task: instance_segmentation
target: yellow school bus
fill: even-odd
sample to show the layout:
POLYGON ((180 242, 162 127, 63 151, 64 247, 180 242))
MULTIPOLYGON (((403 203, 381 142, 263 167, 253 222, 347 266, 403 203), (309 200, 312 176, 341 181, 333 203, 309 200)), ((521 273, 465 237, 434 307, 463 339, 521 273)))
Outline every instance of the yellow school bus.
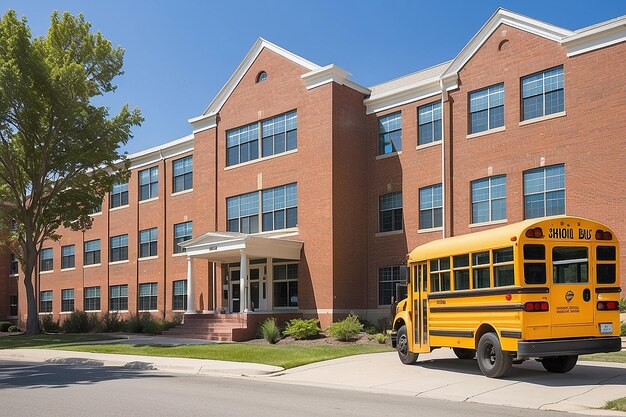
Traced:
POLYGON ((434 241, 416 248, 407 256, 408 278, 407 298, 398 303, 393 325, 392 342, 404 364, 413 364, 421 353, 427 353, 439 347, 451 347, 459 359, 476 359, 483 374, 489 377, 502 377, 510 372, 512 364, 533 358, 541 362, 547 372, 566 373, 574 367, 580 354, 620 351, 621 347, 619 315, 620 280, 618 274, 620 266, 618 241, 614 233, 605 225, 581 218, 560 216, 540 219, 533 219, 488 230, 434 241))

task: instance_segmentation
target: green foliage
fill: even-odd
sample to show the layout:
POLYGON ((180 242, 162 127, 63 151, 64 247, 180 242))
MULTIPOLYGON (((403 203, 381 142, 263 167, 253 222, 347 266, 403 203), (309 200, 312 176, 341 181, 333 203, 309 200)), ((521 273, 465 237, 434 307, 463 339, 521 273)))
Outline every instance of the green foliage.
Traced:
POLYGON ((97 316, 95 316, 95 319, 85 312, 81 311, 73 311, 70 315, 66 317, 61 326, 62 331, 65 333, 88 333, 97 330, 93 327, 97 326, 97 316))
POLYGON ((132 333, 161 334, 165 329, 173 327, 171 323, 159 318, 154 318, 149 312, 145 312, 138 315, 131 314, 125 322, 124 331, 132 333))
POLYGON ((58 322, 53 320, 52 314, 47 314, 40 317, 40 327, 43 332, 50 333, 58 333, 62 330, 58 322))
POLYGON ((280 338, 280 330, 276 322, 276 318, 267 318, 261 325, 259 331, 263 338, 271 344, 277 343, 280 338))
POLYGON ((119 332, 123 330, 126 325, 125 321, 120 319, 119 314, 116 312, 110 313, 112 312, 107 312, 101 317, 102 331, 105 332, 119 332))
POLYGON ((8 328, 8 332, 12 332, 14 333, 23 331, 17 326, 13 325, 8 328))
POLYGON ((355 315, 349 314, 344 320, 337 322, 331 324, 327 330, 327 333, 333 337, 341 341, 347 341, 352 339, 358 335, 363 329, 363 325, 360 323, 359 318, 355 315))
POLYGON ((0 332, 7 332, 8 330, 12 325, 10 322, 2 321, 0 321, 0 332))
POLYGON ((299 340, 304 339, 310 339, 320 334, 321 330, 319 323, 319 319, 293 319, 288 322, 286 328, 283 333, 294 338, 299 340))
POLYGON ((626 298, 621 298, 619 304, 619 309, 621 313, 626 313, 626 298))
POLYGON ((621 324, 621 336, 626 336, 626 322, 621 324))
POLYGON ((626 411, 626 397, 624 397, 619 399, 613 400, 607 402, 604 408, 607 409, 613 409, 617 411, 626 411))
POLYGON ((382 333, 377 333, 375 336, 376 341, 380 344, 386 344, 388 340, 388 336, 386 334, 382 333))
POLYGON ((377 328, 374 324, 369 321, 365 319, 359 319, 360 322, 363 326, 363 330, 366 334, 371 335, 375 335, 379 332, 377 328))

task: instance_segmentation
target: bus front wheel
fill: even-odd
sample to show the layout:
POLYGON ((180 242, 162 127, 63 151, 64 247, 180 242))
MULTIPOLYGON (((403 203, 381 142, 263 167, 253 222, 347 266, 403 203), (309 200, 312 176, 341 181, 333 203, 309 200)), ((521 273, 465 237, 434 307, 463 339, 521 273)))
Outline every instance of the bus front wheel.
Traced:
POLYGON ((555 373, 566 373, 573 369, 577 362, 578 356, 576 355, 571 355, 567 356, 563 356, 543 358, 541 362, 543 366, 548 372, 555 373))
POLYGON ((416 362, 418 358, 418 354, 414 353, 409 350, 409 343, 406 326, 402 325, 398 331, 397 336, 397 351, 400 359, 402 363, 407 365, 412 364, 416 362))
POLYGON ((478 344, 477 355, 477 359, 480 369, 485 376, 493 378, 497 378, 505 376, 510 372, 512 365, 512 356, 507 352, 503 351, 498 337, 495 333, 489 332, 481 336, 478 344))

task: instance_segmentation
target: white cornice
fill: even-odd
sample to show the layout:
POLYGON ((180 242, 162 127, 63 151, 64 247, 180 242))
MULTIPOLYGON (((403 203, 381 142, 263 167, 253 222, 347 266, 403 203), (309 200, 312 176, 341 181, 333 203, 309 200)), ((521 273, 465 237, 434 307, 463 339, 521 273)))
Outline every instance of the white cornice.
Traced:
POLYGON ((419 100, 441 94, 441 90, 440 86, 439 77, 435 77, 408 85, 402 87, 364 100, 366 107, 366 113, 370 114, 378 112, 419 100))
POLYGON ((619 43, 626 41, 626 15, 579 31, 574 34, 564 38, 561 42, 567 49, 567 57, 574 56, 619 43))
POLYGON ((127 155, 127 158, 130 163, 130 169, 135 169, 152 164, 164 159, 171 158, 194 150, 194 135, 191 134, 186 136, 164 144, 139 152, 127 155))
POLYGON ((333 64, 331 64, 326 66, 309 72, 302 75, 301 77, 307 88, 309 90, 331 82, 347 86, 368 96, 371 92, 370 90, 353 82, 348 79, 351 75, 350 73, 339 67, 333 64))
POLYGON ((200 132, 217 126, 217 114, 210 115, 203 115, 193 118, 187 120, 192 126, 192 130, 194 134, 198 133, 200 132))

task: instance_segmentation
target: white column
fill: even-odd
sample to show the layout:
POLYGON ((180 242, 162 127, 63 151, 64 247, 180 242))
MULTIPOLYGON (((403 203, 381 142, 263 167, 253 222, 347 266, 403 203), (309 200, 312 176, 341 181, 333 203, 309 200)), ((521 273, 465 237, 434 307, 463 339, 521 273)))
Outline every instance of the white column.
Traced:
POLYGON ((267 301, 267 310, 272 312, 273 308, 273 258, 267 258, 267 275, 266 279, 267 301))
POLYGON ((240 252, 241 256, 240 267, 240 312, 248 312, 248 304, 249 306, 248 297, 248 260, 246 252, 242 250, 240 252))
POLYGON ((187 272, 187 309, 185 314, 195 314, 196 312, 195 308, 194 287, 192 277, 192 260, 190 256, 188 256, 187 261, 188 261, 187 272))

